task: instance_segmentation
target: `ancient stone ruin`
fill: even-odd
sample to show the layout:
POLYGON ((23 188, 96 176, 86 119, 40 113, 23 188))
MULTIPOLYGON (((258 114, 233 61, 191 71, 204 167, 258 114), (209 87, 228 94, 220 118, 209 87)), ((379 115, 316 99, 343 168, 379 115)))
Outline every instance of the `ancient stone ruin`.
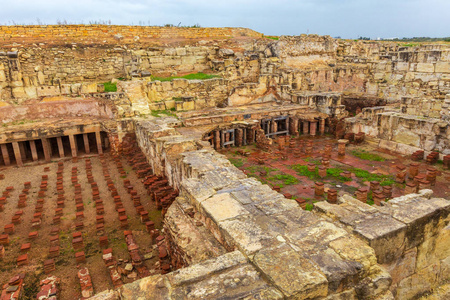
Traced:
POLYGON ((450 44, 421 44, 411 47, 394 42, 354 41, 314 35, 284 36, 274 39, 246 28, 196 28, 88 25, 0 27, 0 299, 450 299, 450 44))

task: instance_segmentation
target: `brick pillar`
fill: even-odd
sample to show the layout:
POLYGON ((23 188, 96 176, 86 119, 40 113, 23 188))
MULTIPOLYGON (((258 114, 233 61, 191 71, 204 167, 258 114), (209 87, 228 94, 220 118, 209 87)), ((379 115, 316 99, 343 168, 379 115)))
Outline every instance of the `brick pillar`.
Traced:
POLYGON ((21 154, 20 147, 18 142, 12 142, 13 147, 14 151, 14 153, 17 165, 19 166, 23 166, 23 163, 21 154))
POLYGON ((305 121, 304 119, 303 124, 303 134, 308 134, 309 132, 309 121, 305 121))
POLYGON ((43 148, 45 159, 48 162, 50 162, 51 158, 51 153, 50 148, 48 143, 48 139, 44 138, 41 139, 41 140, 43 148))
POLYGON ((35 142, 36 141, 32 140, 28 142, 30 142, 30 145, 32 156, 33 161, 37 161, 38 160, 38 156, 36 148, 35 142))
POLYGON ((86 133, 84 133, 83 136, 84 145, 86 154, 89 154, 90 152, 89 142, 88 138, 88 134, 86 133))
POLYGON ((291 135, 293 135, 297 136, 299 132, 298 131, 298 127, 299 121, 298 123, 298 118, 294 117, 291 117, 289 121, 289 131, 291 135))
POLYGON ((235 134, 236 132, 235 141, 235 146, 239 147, 243 145, 243 129, 236 129, 235 134))
POLYGON ((320 135, 323 135, 325 132, 325 119, 320 119, 319 122, 319 131, 320 135))
POLYGON ((69 135, 70 147, 71 147, 72 157, 77 157, 77 147, 76 140, 74 135, 69 135))
POLYGON ((339 139, 341 140, 338 140, 338 155, 341 156, 345 156, 345 151, 346 145, 348 142, 348 140, 343 139, 339 139))
POLYGON ((64 149, 62 140, 62 136, 61 138, 60 136, 56 138, 57 140, 59 154, 60 158, 63 158, 64 156, 64 149))
POLYGON ((319 122, 315 121, 311 121, 310 124, 310 134, 311 136, 315 136, 316 135, 317 127, 317 123, 319 122))
POLYGON ((96 133, 95 131, 97 145, 98 153, 99 154, 103 154, 102 144, 101 139, 101 135, 99 131, 97 131, 96 133))
POLYGON ((6 144, 1 144, 0 146, 4 162, 6 166, 9 166, 10 164, 10 160, 9 155, 6 144))

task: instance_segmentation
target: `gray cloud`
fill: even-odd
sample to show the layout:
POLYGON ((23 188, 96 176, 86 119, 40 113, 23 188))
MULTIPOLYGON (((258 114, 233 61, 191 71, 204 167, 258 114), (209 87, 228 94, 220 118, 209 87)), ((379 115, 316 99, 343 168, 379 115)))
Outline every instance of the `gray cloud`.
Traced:
POLYGON ((0 24, 37 24, 37 18, 44 24, 55 24, 58 20, 70 23, 88 23, 92 21, 109 21, 113 24, 155 25, 174 24, 188 25, 199 24, 204 27, 248 27, 268 35, 295 35, 303 33, 312 33, 350 38, 355 38, 359 36, 378 37, 430 36, 435 37, 450 36, 450 1, 446 0, 284 0, 240 0, 217 1, 207 0, 102 0, 78 0, 74 1, 50 0, 31 1, 27 0, 0 0, 3 4, 0 13, 0 24))

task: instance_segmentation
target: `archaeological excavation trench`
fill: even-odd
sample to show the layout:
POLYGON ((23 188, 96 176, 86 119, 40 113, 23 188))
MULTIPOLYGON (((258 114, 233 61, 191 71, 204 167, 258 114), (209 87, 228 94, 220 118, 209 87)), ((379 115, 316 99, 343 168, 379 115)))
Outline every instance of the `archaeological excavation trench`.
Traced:
POLYGON ((0 299, 278 299, 446 299, 450 292, 450 145, 450 48, 448 44, 420 44, 410 48, 394 42, 352 41, 314 35, 281 36, 277 41, 246 28, 202 28, 92 25, 54 26, 1 26, 0 45, 0 299))

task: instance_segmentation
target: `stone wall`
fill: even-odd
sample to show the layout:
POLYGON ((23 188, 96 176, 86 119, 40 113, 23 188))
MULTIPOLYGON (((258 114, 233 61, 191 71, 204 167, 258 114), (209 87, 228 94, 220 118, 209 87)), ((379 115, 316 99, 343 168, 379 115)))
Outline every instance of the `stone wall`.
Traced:
POLYGON ((411 194, 389 200, 385 205, 380 207, 367 205, 347 195, 340 198, 339 205, 333 205, 326 202, 319 202, 315 204, 315 210, 324 215, 345 225, 355 234, 360 237, 374 249, 378 263, 382 264, 392 276, 392 283, 390 288, 396 299, 415 299, 438 286, 450 282, 450 250, 448 243, 450 236, 450 201, 439 198, 432 198, 432 190, 421 190, 419 194, 411 194))
POLYGON ((393 199, 380 208, 364 204, 349 196, 341 197, 337 206, 324 202, 317 203, 314 213, 302 210, 294 200, 288 199, 252 178, 248 178, 223 156, 208 148, 200 149, 200 144, 194 140, 177 134, 167 122, 158 124, 142 121, 136 125, 138 143, 157 172, 165 173, 180 195, 166 213, 165 232, 167 241, 180 241, 175 254, 189 266, 168 274, 149 277, 124 286, 117 291, 100 294, 96 299, 135 299, 139 297, 174 299, 186 297, 191 299, 260 297, 264 299, 397 299, 408 299, 420 296, 448 282, 449 254, 448 248, 450 201, 443 199, 432 198, 429 191, 393 199), (207 252, 194 254, 192 247, 183 242, 189 234, 200 235, 207 242, 202 245, 207 252), (173 219, 187 220, 184 226, 174 225, 173 219))
POLYGON ((441 153, 441 160, 443 155, 450 154, 450 122, 440 119, 406 114, 402 113, 400 109, 395 109, 387 107, 373 107, 371 108, 364 108, 361 114, 355 117, 345 119, 347 131, 355 133, 361 132, 365 132, 367 136, 377 139, 380 147, 404 154, 409 155, 418 150, 425 150, 427 155, 431 151, 436 150, 441 153))
POLYGON ((0 121, 2 124, 34 121, 54 118, 54 119, 71 117, 73 118, 82 117, 86 117, 102 119, 110 119, 114 118, 114 112, 116 109, 107 102, 93 99, 65 99, 58 98, 54 99, 49 99, 40 103, 17 106, 11 106, 11 105, 0 107, 0 121))
POLYGON ((133 40, 137 36, 147 37, 157 39, 174 39, 179 38, 192 39, 208 37, 219 38, 226 38, 243 36, 254 37, 261 37, 262 34, 246 28, 216 28, 212 27, 208 28, 169 27, 151 26, 95 25, 48 25, 32 26, 0 26, 0 40, 9 40, 14 39, 21 40, 25 39, 44 40, 61 40, 70 42, 75 41, 81 41, 94 39, 100 41, 105 38, 111 38, 119 34, 125 39, 129 39, 133 40))

